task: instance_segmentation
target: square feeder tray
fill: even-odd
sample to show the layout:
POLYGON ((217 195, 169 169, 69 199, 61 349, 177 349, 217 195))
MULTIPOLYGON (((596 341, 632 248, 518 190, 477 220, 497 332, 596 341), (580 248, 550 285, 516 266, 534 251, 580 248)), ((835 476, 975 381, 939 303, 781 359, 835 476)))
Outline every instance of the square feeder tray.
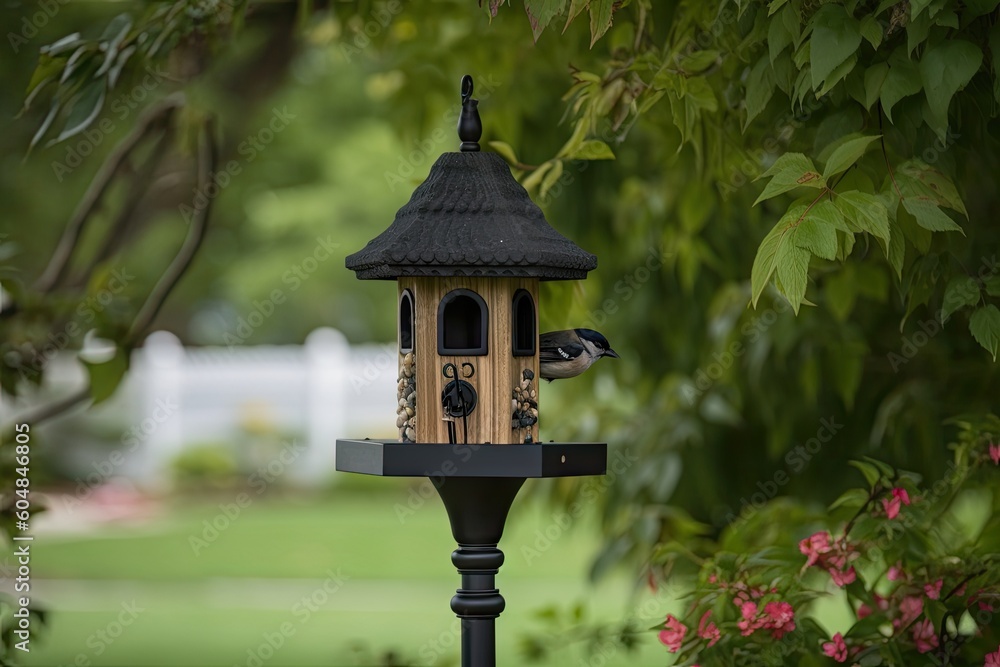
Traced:
POLYGON ((452 477, 519 478, 539 478, 596 475, 605 475, 607 464, 607 444, 601 443, 459 444, 439 444, 403 443, 393 440, 342 440, 336 442, 336 471, 391 477, 408 476, 436 479, 452 477))

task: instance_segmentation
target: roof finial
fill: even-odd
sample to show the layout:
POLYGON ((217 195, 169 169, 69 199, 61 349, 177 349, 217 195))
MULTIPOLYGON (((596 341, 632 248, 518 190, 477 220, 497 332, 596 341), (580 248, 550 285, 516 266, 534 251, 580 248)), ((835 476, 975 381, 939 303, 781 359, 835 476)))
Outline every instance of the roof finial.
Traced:
POLYGON ((465 75, 462 80, 462 109, 458 125, 458 134, 462 142, 460 149, 463 152, 480 152, 480 146, 478 142, 482 135, 482 125, 478 110, 478 100, 472 98, 474 83, 471 75, 465 75))

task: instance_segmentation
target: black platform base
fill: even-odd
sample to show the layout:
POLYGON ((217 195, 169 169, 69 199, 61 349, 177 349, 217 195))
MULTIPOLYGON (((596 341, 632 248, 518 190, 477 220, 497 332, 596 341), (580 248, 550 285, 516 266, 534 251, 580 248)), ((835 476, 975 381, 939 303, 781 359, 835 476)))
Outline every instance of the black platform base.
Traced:
POLYGON ((534 478, 597 475, 606 474, 607 445, 603 443, 543 443, 498 445, 490 444, 427 444, 365 439, 361 440, 336 440, 336 470, 381 476, 448 477, 511 477, 534 478))

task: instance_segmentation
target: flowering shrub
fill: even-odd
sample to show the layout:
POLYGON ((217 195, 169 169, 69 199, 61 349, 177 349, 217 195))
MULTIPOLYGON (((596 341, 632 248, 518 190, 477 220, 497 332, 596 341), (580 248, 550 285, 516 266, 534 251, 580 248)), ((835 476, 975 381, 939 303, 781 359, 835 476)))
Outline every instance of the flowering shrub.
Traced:
POLYGON ((707 667, 847 664, 934 667, 942 665, 1000 667, 1000 635, 994 617, 1000 606, 1000 446, 994 441, 1000 420, 992 416, 984 420, 960 422, 961 440, 953 445, 954 459, 946 475, 932 484, 873 459, 851 462, 865 477, 866 487, 848 490, 821 515, 809 512, 785 498, 771 502, 756 515, 726 528, 718 543, 703 543, 700 551, 678 543, 662 545, 657 563, 664 571, 683 569, 683 562, 695 564, 697 580, 684 616, 668 615, 658 637, 669 653, 677 654, 675 664, 707 667), (850 610, 850 622, 827 627, 819 622, 831 615, 815 613, 819 599, 832 599, 850 610))

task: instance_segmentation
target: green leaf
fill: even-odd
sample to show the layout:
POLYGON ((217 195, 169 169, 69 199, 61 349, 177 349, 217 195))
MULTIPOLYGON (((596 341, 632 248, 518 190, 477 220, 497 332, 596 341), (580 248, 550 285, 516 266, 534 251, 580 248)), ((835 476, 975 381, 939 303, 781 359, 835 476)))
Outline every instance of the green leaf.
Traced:
POLYGON ((577 121, 572 135, 560 149, 556 156, 559 158, 567 158, 576 152, 584 141, 589 131, 589 124, 585 118, 582 118, 577 121))
POLYGON ((128 60, 137 50, 136 45, 129 45, 118 53, 116 61, 108 71, 108 90, 113 89, 124 67, 128 60))
POLYGON ((883 39, 883 31, 881 25, 873 15, 867 15, 861 20, 859 28, 861 35, 876 49, 878 49, 883 39))
POLYGON ((862 472, 869 487, 873 488, 878 482, 882 475, 878 467, 870 463, 856 460, 852 460, 848 463, 862 472))
POLYGON ((126 13, 122 13, 115 16, 108 24, 100 37, 100 41, 104 41, 115 47, 121 43, 128 31, 132 25, 132 19, 130 15, 126 13))
POLYGON ((843 5, 831 3, 822 5, 812 18, 813 31, 811 39, 811 72, 813 89, 819 89, 823 81, 841 65, 856 53, 862 39, 859 22, 849 15, 843 5))
POLYGON ((62 131, 49 145, 55 144, 72 137, 86 129, 96 118, 100 112, 105 98, 105 88, 103 79, 91 82, 76 98, 62 131))
POLYGON ((40 54, 53 57, 72 49, 82 44, 84 40, 80 39, 81 34, 76 32, 65 36, 50 44, 43 46, 39 49, 40 54))
POLYGON ((589 0, 572 0, 567 14, 567 20, 562 32, 564 33, 572 22, 589 4, 589 0))
POLYGON ((590 15, 591 41, 590 46, 592 47, 600 37, 604 35, 611 26, 613 18, 614 0, 591 0, 589 5, 590 15))
POLYGON ((572 153, 571 158, 585 160, 592 160, 615 159, 614 154, 608 145, 602 141, 598 140, 586 140, 572 153))
POLYGON ((522 185, 526 190, 531 191, 538 187, 548 171, 553 167, 553 160, 550 160, 543 163, 522 180, 522 185))
POLYGON ((880 135, 852 137, 848 135, 837 142, 837 146, 832 152, 826 162, 822 176, 826 179, 849 168, 860 159, 872 142, 878 139, 880 135))
POLYGON ((952 278, 947 284, 944 294, 940 317, 941 323, 946 322, 952 314, 963 307, 975 305, 980 300, 980 289, 976 280, 966 275, 960 275, 952 278))
POLYGON ((489 141, 488 144, 493 149, 512 165, 519 164, 513 148, 507 143, 499 141, 489 141))
POLYGON ((562 160, 553 160, 553 166, 548 172, 542 180, 539 192, 540 197, 545 197, 549 191, 556 183, 563 174, 564 165, 562 160))
POLYGON ((842 213, 828 200, 824 200, 809 211, 794 230, 793 241, 796 245, 823 259, 835 260, 838 247, 836 230, 844 225, 842 213))
POLYGON ((1000 0, 966 0, 965 5, 965 10, 963 14, 963 18, 968 19, 978 17, 995 11, 1000 4, 1000 0))
POLYGON ((898 279, 902 280, 902 270, 905 258, 905 237, 901 229, 895 229, 891 231, 889 243, 887 249, 887 258, 898 279))
POLYGON ((99 404, 114 394, 129 367, 129 355, 124 349, 118 348, 110 360, 100 363, 94 363, 81 360, 87 370, 89 378, 91 395, 94 405, 99 404))
POLYGON ((927 50, 921 59, 919 68, 925 93, 932 115, 941 123, 936 130, 939 136, 943 136, 947 127, 947 116, 951 100, 956 92, 964 88, 979 69, 983 60, 983 54, 980 48, 971 42, 959 39, 952 39, 943 41, 927 50))
POLYGON ((997 297, 1000 296, 1000 275, 992 275, 984 279, 984 283, 986 291, 989 296, 997 297))
POLYGON ((924 9, 931 4, 932 0, 910 0, 910 15, 911 19, 917 18, 924 9))
POLYGON ((896 220, 906 239, 918 250, 918 254, 925 254, 929 252, 930 246, 933 239, 932 232, 920 226, 917 222, 914 216, 903 208, 898 208, 897 213, 896 220))
POLYGON ((1000 309, 991 304, 977 309, 970 319, 970 331, 977 342, 990 353, 995 362, 997 358, 998 346, 1000 344, 1000 309))
POLYGON ((531 26, 533 37, 536 42, 553 17, 561 13, 566 4, 566 0, 524 0, 525 9, 531 26))
POLYGON ((29 152, 41 139, 46 133, 52 124, 59 111, 60 107, 58 98, 54 98, 51 103, 49 111, 39 128, 33 136, 29 144, 29 152))
POLYGON ((716 50, 701 50, 688 55, 681 59, 679 66, 682 70, 688 73, 695 74, 702 72, 715 64, 719 57, 720 53, 716 50))
POLYGON ((775 259, 777 285, 792 306, 795 313, 797 314, 806 292, 810 256, 809 252, 786 240, 787 241, 780 244, 775 259))
POLYGON ((771 16, 772 15, 788 2, 788 0, 771 0, 768 6, 768 15, 771 16))
POLYGON ((890 232, 887 209, 875 195, 859 191, 849 191, 837 195, 833 201, 844 215, 849 224, 853 224, 857 231, 866 232, 882 240, 886 243, 890 243, 890 232))
POLYGON ((826 181, 816 169, 811 160, 801 153, 785 153, 778 158, 772 166, 758 178, 772 178, 754 204, 755 205, 760 202, 799 187, 822 188, 826 186, 826 181))
POLYGON ((917 63, 909 59, 904 50, 900 48, 893 53, 888 62, 889 71, 882 85, 880 97, 883 109, 889 121, 892 122, 892 109, 899 100, 917 93, 921 90, 923 85, 920 70, 917 63))
POLYGON ((685 99, 694 103, 698 108, 713 112, 717 110, 717 100, 711 87, 703 77, 692 77, 687 80, 686 85, 685 99))
POLYGON ((751 302, 754 308, 775 270, 777 250, 783 243, 786 233, 793 222, 797 221, 807 208, 807 204, 802 203, 793 205, 764 238, 761 243, 756 254, 751 272, 751 302))
POLYGON ((817 92, 817 97, 821 97, 825 95, 838 83, 846 77, 852 72, 858 61, 857 54, 852 54, 845 62, 840 65, 826 78, 821 87, 817 92))
POLYGON ((881 62, 870 67, 865 71, 864 84, 864 102, 866 109, 870 109, 879 98, 884 83, 889 73, 889 65, 885 62, 881 62))
POLYGON ((747 115, 743 126, 744 132, 751 122, 762 112, 773 95, 776 83, 774 71, 767 57, 762 57, 751 70, 747 80, 745 100, 747 115))
POLYGON ((923 228, 930 231, 958 231, 964 235, 963 229, 946 214, 941 209, 932 199, 925 197, 905 197, 902 201, 903 206, 907 212, 914 216, 918 225, 923 228))
POLYGON ((846 491, 829 506, 828 510, 832 511, 838 508, 842 507, 849 510, 856 510, 861 508, 868 502, 869 496, 869 492, 863 489, 853 488, 846 491))
POLYGON ((897 179, 900 190, 904 196, 924 197, 932 199, 940 206, 949 208, 969 217, 963 201, 951 179, 943 173, 920 160, 914 159, 900 165, 897 174, 897 179))
MULTIPOLYGON (((772 64, 778 55, 787 47, 793 43, 794 37, 785 22, 780 17, 769 22, 768 36, 767 40, 769 59, 772 64)), ((785 7, 781 13, 792 11, 791 7, 785 7)))
MULTIPOLYGON (((53 79, 62 71, 64 64, 62 59, 50 56, 43 53, 39 57, 38 64, 33 72, 27 88, 25 92, 28 97, 32 96, 42 84, 53 79)), ((26 101, 24 105, 26 109, 30 104, 26 101)))

